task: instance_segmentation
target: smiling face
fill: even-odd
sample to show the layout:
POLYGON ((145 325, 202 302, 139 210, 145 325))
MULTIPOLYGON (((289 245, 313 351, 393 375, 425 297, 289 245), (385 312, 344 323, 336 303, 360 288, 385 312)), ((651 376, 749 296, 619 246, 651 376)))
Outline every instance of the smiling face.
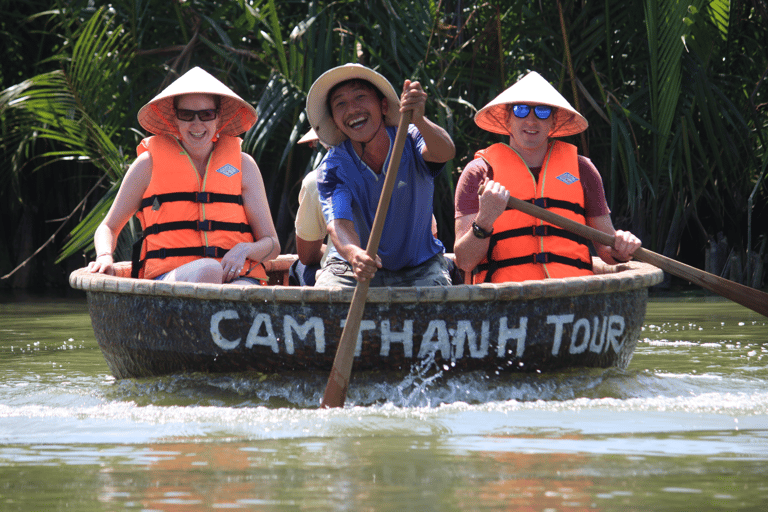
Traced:
POLYGON ((354 80, 335 87, 329 93, 328 103, 334 122, 341 132, 355 142, 369 142, 384 125, 383 121, 388 109, 387 100, 379 95, 377 90, 367 82, 360 80, 354 80))
POLYGON ((539 119, 534 113, 535 103, 530 103, 531 109, 528 115, 524 118, 517 118, 512 111, 511 104, 508 110, 508 126, 510 134, 510 145, 517 150, 523 152, 539 151, 546 148, 549 140, 549 135, 552 131, 554 126, 555 109, 547 119, 539 119))
MULTIPOLYGON (((219 117, 210 121, 200 121, 199 116, 195 115, 191 121, 184 121, 176 119, 177 126, 181 136, 182 143, 187 150, 193 152, 197 150, 209 148, 218 128, 219 117)), ((214 97, 207 94, 186 94, 178 98, 175 103, 176 109, 181 110, 191 110, 195 111, 218 108, 214 97)))

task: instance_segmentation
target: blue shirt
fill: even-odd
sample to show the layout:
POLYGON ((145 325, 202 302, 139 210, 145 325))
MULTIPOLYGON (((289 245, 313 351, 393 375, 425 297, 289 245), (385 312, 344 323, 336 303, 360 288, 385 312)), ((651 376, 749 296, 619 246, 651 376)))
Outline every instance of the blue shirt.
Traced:
MULTIPOLYGON (((443 244, 431 234, 434 187, 434 178, 441 172, 443 167, 430 166, 423 158, 422 153, 425 143, 417 128, 411 124, 407 134, 396 184, 391 199, 378 250, 384 268, 392 271, 419 265, 435 255, 445 252, 443 244)), ((353 222, 362 248, 366 248, 384 183, 396 132, 396 127, 386 127, 390 142, 390 149, 381 173, 377 174, 364 163, 355 152, 349 139, 331 148, 318 167, 318 187, 323 213, 326 223, 339 219, 345 219, 353 222)), ((328 255, 343 259, 334 247, 328 255)))

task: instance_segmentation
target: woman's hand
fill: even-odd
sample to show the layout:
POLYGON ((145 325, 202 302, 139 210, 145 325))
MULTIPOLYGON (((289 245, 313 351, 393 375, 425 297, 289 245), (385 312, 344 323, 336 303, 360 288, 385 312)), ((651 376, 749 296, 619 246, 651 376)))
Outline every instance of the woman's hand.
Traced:
POLYGON ((114 262, 113 258, 111 254, 104 254, 97 256, 96 260, 89 263, 87 267, 87 271, 94 273, 100 273, 113 276, 116 274, 114 267, 114 262))
POLYGON ((221 261, 223 271, 222 282, 226 283, 234 280, 240 275, 245 265, 246 260, 252 249, 253 244, 244 242, 237 244, 225 254, 221 261))

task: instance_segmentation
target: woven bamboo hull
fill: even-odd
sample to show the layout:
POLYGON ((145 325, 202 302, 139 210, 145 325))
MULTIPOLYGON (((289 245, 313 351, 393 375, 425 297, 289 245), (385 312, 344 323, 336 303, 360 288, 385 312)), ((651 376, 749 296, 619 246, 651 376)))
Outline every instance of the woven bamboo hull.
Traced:
MULTIPOLYGON (((610 268, 596 262, 596 270, 608 273, 588 277, 490 285, 417 288, 370 288, 362 323, 353 371, 407 372, 413 364, 429 358, 449 372, 478 370, 542 372, 575 367, 626 367, 632 356, 644 320, 648 288, 662 280, 662 271, 638 262, 610 268)), ((80 268, 69 277, 73 288, 86 290, 94 333, 112 374, 118 379, 190 372, 255 372, 330 371, 352 297, 352 290, 290 287, 278 284, 264 287, 160 282, 91 274, 80 268)), ((273 282, 281 283, 292 258, 285 255, 267 267, 273 282)))

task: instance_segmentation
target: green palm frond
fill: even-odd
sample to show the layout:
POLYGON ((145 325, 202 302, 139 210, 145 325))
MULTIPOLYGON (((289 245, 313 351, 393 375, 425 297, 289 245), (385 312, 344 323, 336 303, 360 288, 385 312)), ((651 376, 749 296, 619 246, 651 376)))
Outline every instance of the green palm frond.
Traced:
MULTIPOLYGON (((131 61, 132 47, 130 38, 120 25, 114 24, 114 18, 101 9, 85 23, 73 32, 68 47, 72 53, 55 56, 62 69, 38 75, 3 93, 3 107, 15 110, 24 123, 16 128, 35 135, 26 142, 31 145, 36 139, 46 141, 48 148, 39 154, 37 168, 57 162, 74 160, 92 165, 116 183, 124 172, 126 160, 124 153, 117 144, 125 124, 125 111, 121 107, 125 102, 125 75, 131 61)), ((60 260, 73 254, 92 243, 94 223, 104 213, 98 208, 91 212, 74 232, 60 256, 60 260)))
POLYGON ((35 76, 10 92, 8 107, 23 111, 30 128, 38 137, 51 141, 57 149, 42 154, 41 157, 55 159, 74 158, 91 163, 114 179, 121 177, 125 160, 114 141, 119 129, 124 125, 124 112, 119 107, 122 101, 123 75, 130 59, 125 56, 131 51, 129 39, 119 26, 112 26, 112 19, 102 16, 93 16, 74 36, 71 56, 61 61, 63 69, 35 76))
POLYGON ((275 22, 275 4, 269 0, 265 9, 258 13, 258 18, 264 26, 272 30, 270 41, 277 41, 271 52, 272 71, 261 92, 256 105, 258 120, 256 124, 244 137, 243 148, 259 162, 267 149, 275 150, 271 143, 275 140, 283 140, 286 144, 280 148, 281 152, 276 167, 281 168, 286 162, 297 141, 308 127, 304 113, 306 95, 315 78, 332 66, 332 52, 320 53, 319 49, 332 48, 332 16, 328 16, 331 10, 318 12, 314 2, 310 2, 308 14, 296 23, 287 42, 283 43, 280 28, 275 22), (309 57, 313 51, 317 52, 316 58, 309 57), (287 52, 291 60, 284 59, 287 52))
MULTIPOLYGON (((667 145, 671 134, 672 124, 677 115, 677 106, 681 91, 682 57, 684 50, 683 40, 690 32, 689 26, 684 21, 689 9, 689 2, 682 2, 675 0, 645 0, 647 34, 649 49, 649 77, 651 112, 657 138, 655 154, 657 166, 661 166, 668 149, 667 145)), ((690 3, 698 9, 703 0, 690 3)))
POLYGON ((722 40, 727 41, 729 37, 729 30, 731 14, 731 0, 709 0, 708 11, 711 15, 712 22, 718 31, 722 40))

